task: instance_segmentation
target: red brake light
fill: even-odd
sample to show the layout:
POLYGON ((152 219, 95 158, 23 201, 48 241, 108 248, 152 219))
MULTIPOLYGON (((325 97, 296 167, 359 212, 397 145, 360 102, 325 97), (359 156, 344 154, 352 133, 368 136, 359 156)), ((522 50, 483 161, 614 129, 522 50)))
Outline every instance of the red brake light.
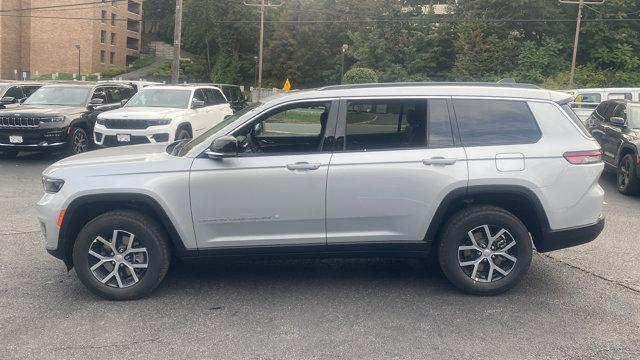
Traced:
POLYGON ((602 153, 601 149, 596 151, 588 151, 566 152, 563 156, 570 164, 578 165, 593 164, 602 162, 602 153))

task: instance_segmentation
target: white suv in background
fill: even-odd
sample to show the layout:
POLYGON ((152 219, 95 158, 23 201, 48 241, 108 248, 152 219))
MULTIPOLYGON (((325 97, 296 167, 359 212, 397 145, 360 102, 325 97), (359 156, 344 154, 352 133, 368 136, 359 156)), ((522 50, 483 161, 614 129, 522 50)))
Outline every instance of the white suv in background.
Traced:
POLYGON ((96 144, 103 147, 137 144, 171 142, 175 140, 189 139, 200 135, 224 120, 227 116, 232 115, 233 111, 227 100, 219 88, 208 86, 148 86, 131 98, 123 108, 103 113, 98 117, 94 130, 94 139, 96 144))
POLYGON ((75 156, 52 165, 43 173, 44 195, 37 208, 48 251, 75 269, 80 280, 95 293, 111 299, 134 299, 148 294, 162 281, 173 257, 186 261, 228 256, 304 255, 309 256, 392 256, 425 257, 434 252, 446 277, 461 290, 474 294, 499 294, 518 284, 529 269, 534 245, 540 253, 578 245, 594 240, 603 229, 602 205, 604 193, 598 182, 604 167, 600 147, 569 107, 570 95, 517 84, 376 84, 331 87, 288 95, 243 109, 192 141, 131 147, 125 151, 110 149, 75 156))

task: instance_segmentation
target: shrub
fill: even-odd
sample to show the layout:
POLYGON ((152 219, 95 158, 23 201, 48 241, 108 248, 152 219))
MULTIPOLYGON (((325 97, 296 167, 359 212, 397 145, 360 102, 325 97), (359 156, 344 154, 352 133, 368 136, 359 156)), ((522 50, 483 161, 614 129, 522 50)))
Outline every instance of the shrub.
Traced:
POLYGON ((375 83, 379 82, 379 78, 377 73, 373 70, 368 68, 353 68, 345 73, 343 81, 344 84, 354 84, 371 83, 375 83))

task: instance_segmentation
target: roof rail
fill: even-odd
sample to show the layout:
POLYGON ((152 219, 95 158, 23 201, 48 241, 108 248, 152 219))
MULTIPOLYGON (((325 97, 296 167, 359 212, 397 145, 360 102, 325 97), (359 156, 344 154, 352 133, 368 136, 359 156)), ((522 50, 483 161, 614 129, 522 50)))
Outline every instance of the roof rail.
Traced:
POLYGON ((540 89, 540 87, 534 84, 516 83, 512 83, 504 82, 500 83, 478 82, 400 82, 396 83, 370 83, 364 84, 338 85, 328 86, 318 89, 319 91, 338 90, 360 89, 375 88, 409 87, 448 86, 468 86, 491 87, 511 88, 534 89, 540 89))

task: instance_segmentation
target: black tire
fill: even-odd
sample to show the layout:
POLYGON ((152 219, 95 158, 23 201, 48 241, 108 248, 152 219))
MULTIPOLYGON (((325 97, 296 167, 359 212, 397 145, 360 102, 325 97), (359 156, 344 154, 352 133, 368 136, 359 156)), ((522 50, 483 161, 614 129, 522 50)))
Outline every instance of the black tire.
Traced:
POLYGON ((19 153, 19 151, 13 150, 0 150, 0 158, 11 159, 16 158, 19 153))
POLYGON ((181 140, 187 140, 192 138, 192 134, 191 133, 188 129, 184 128, 179 128, 176 132, 175 139, 176 141, 181 140))
POLYGON ((637 175, 637 169, 636 165, 635 156, 631 154, 626 154, 622 159, 619 164, 617 168, 617 187, 619 192, 625 195, 637 195, 640 191, 640 180, 637 175))
MULTIPOLYGON (((467 293, 477 295, 495 295, 500 294, 512 288, 520 282, 529 269, 532 257, 532 242, 528 231, 524 224, 516 217, 504 209, 492 206, 475 206, 460 211, 447 222, 440 237, 438 253, 440 266, 445 275, 455 287, 467 293), (459 247, 472 242, 468 233, 474 230, 486 233, 484 225, 489 225, 489 233, 493 237, 503 230, 507 230, 494 243, 499 251, 500 244, 504 243, 503 250, 513 242, 516 243, 505 251, 508 255, 518 260, 514 262, 501 255, 490 256, 482 251, 470 250, 459 250, 459 247), (478 268, 474 265, 463 267, 461 263, 481 259, 478 268), (500 268, 506 275, 490 269, 497 263, 503 264, 500 268), (484 278, 480 268, 487 269, 484 278), (478 270, 473 279, 473 270, 478 270), (499 229, 492 234, 491 229, 499 229), (488 282, 483 281, 493 280, 495 275, 496 280, 488 282), (490 257, 482 259, 485 255, 490 257)), ((480 245, 481 240, 474 236, 475 242, 480 245)))
MULTIPOLYGON (((154 220, 140 213, 133 211, 111 211, 97 217, 84 226, 78 235, 73 248, 73 259, 75 270, 81 282, 93 293, 104 298, 114 300, 130 300, 142 298, 152 293, 162 281, 168 271, 171 257, 168 237, 162 227, 154 220), (91 269, 90 261, 98 262, 96 258, 89 254, 90 249, 97 253, 96 247, 101 244, 94 241, 100 236, 109 242, 115 230, 119 230, 133 234, 135 239, 133 243, 146 249, 146 269, 130 269, 123 263, 118 264, 114 261, 109 262, 112 269, 119 265, 117 281, 112 280, 114 276, 105 284, 101 282, 91 269), (119 283, 128 277, 133 281, 130 271, 137 271, 138 281, 127 287, 120 287, 119 283)), ((96 272, 106 270, 105 274, 112 270, 104 268, 98 268, 96 272)), ((100 255, 109 255, 107 252, 100 255)), ((109 277, 104 275, 103 279, 109 277)))
POLYGON ((79 127, 74 127, 71 131, 69 136, 67 140, 65 155, 70 156, 80 154, 89 151, 90 140, 86 132, 83 128, 79 127))

